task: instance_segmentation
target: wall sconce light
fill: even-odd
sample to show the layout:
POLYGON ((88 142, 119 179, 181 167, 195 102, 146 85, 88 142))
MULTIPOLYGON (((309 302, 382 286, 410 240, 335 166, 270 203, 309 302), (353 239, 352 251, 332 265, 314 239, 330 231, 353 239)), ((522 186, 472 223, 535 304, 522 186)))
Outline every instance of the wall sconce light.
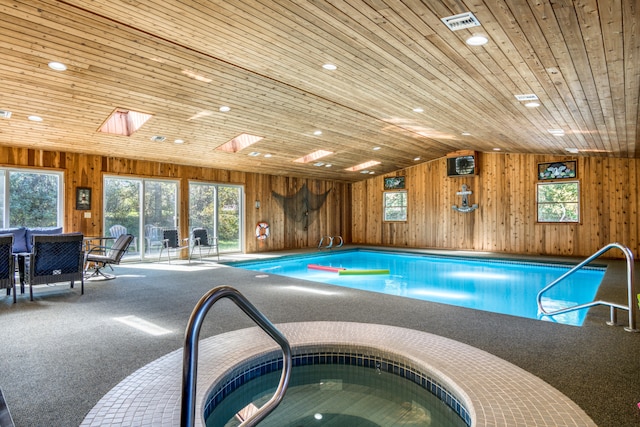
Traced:
POLYGON ((260 202, 261 201, 257 200, 255 202, 255 208, 258 209, 260 208, 260 202))

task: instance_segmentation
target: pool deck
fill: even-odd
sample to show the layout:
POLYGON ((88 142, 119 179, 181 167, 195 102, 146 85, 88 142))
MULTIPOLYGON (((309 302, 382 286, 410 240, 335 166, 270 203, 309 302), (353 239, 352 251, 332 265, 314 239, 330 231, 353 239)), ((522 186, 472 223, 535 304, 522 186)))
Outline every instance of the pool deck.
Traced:
MULTIPOLYGON (((399 351, 434 369, 469 400, 477 425, 508 426, 573 426, 628 427, 640 425, 638 384, 640 380, 640 334, 627 332, 621 327, 605 325, 610 311, 604 307, 591 308, 582 328, 337 287, 273 275, 258 278, 255 272, 233 268, 213 262, 179 262, 165 263, 126 263, 116 267, 117 280, 85 282, 85 296, 65 285, 35 289, 35 302, 22 295, 14 305, 10 297, 0 298, 0 317, 4 326, 3 354, 11 357, 0 358, 1 386, 16 425, 42 426, 47 425, 154 425, 179 425, 176 407, 182 366, 181 352, 187 320, 197 300, 214 286, 233 285, 288 335, 292 344, 348 340, 395 353, 399 351), (115 321, 124 317, 135 317, 166 329, 166 334, 155 336, 115 321)), ((219 373, 206 367, 220 357, 233 366, 238 351, 243 358, 276 345, 256 331, 252 322, 234 305, 222 300, 211 312, 202 330, 200 374, 209 376, 199 381, 199 394, 219 373)), ((601 261, 610 265, 597 298, 626 304, 623 261, 601 261)), ((417 252, 453 256, 477 256, 576 263, 581 259, 528 257, 469 252, 423 250, 417 252)), ((315 251, 303 251, 223 256, 224 261, 260 258, 315 251)), ((620 312, 619 323, 626 326, 626 312, 620 312)))

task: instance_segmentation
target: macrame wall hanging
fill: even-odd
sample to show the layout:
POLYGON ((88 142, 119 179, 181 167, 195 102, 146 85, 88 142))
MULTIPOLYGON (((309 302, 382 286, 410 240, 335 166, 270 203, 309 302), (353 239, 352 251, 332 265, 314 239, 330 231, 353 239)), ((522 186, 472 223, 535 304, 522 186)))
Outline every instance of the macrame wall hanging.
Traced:
POLYGON ((315 221, 317 212, 325 202, 328 195, 331 189, 321 194, 315 194, 310 191, 305 183, 295 194, 288 196, 281 195, 272 190, 272 195, 282 208, 286 217, 294 222, 303 226, 303 230, 307 230, 309 225, 315 221))

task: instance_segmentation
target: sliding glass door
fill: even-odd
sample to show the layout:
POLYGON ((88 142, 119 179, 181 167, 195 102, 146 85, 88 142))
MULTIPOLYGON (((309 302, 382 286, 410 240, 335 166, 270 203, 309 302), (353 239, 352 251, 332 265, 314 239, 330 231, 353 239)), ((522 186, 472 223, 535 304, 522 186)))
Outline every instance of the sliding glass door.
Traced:
POLYGON ((242 252, 242 242, 240 236, 242 236, 242 212, 243 188, 239 186, 194 182, 189 183, 189 229, 201 227, 207 229, 209 236, 218 238, 220 252, 242 252))
POLYGON ((106 236, 115 236, 123 231, 134 235, 135 239, 126 257, 144 258, 157 256, 162 244, 162 228, 178 228, 178 181, 110 177, 104 177, 104 228, 106 236))

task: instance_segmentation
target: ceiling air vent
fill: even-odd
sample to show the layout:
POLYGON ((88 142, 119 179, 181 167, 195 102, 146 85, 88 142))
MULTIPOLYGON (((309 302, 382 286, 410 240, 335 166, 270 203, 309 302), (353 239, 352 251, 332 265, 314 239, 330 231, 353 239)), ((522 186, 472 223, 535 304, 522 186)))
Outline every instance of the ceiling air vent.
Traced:
POLYGON ((0 118, 9 119, 11 116, 11 111, 1 110, 0 111, 0 118))
POLYGON ((475 16, 470 12, 460 14, 456 15, 447 17, 441 19, 444 23, 451 31, 455 31, 475 27, 481 25, 475 16))
POLYGON ((157 142, 163 142, 165 141, 166 137, 162 136, 152 136, 151 139, 152 141, 157 142))
POLYGON ((529 101, 538 100, 538 97, 534 94, 521 94, 517 95, 514 95, 517 100, 520 101, 529 101))

